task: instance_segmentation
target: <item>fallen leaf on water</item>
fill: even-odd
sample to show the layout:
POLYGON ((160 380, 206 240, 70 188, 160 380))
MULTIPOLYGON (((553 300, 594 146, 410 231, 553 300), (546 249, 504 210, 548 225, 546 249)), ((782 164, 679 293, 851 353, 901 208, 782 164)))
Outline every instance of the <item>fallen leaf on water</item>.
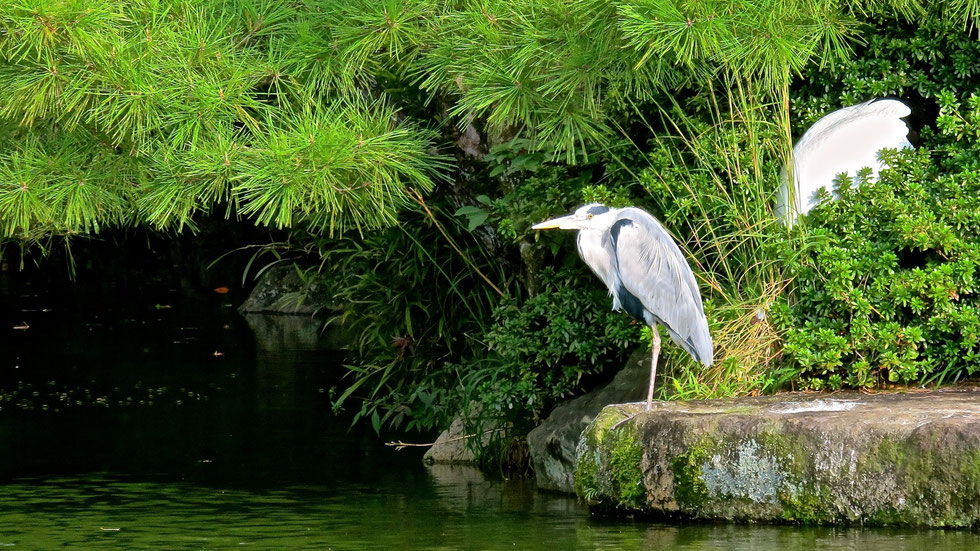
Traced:
POLYGON ((229 288, 225 286, 220 286, 216 288, 215 287, 214 292, 221 294, 225 294, 229 292, 229 288))

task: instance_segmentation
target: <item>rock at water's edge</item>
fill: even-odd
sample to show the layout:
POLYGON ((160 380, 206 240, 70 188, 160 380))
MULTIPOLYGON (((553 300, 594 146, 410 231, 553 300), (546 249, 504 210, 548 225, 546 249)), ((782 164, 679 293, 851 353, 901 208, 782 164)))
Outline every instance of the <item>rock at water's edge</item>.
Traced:
POLYGON ((481 419, 481 406, 475 402, 471 402, 467 410, 454 418, 449 427, 441 433, 435 442, 423 456, 423 462, 427 464, 441 464, 472 465, 477 463, 477 458, 470 446, 476 438, 475 434, 481 434, 481 440, 476 449, 487 447, 495 438, 508 438, 506 427, 495 421, 490 420, 476 421, 481 419))
POLYGON ((452 422, 449 428, 442 432, 433 445, 426 452, 423 457, 423 462, 428 463, 467 465, 477 462, 475 456, 468 446, 463 416, 457 416, 452 422))
POLYGON ((583 431, 602 409, 608 404, 631 402, 645 399, 648 386, 650 350, 639 350, 630 357, 625 366, 608 385, 590 393, 560 405, 553 410, 550 416, 528 434, 527 439, 537 486, 542 489, 574 493, 574 475, 576 463, 576 448, 583 431))
POLYGON ((294 266, 284 266, 280 265, 269 269, 262 275, 248 298, 239 308, 239 313, 254 313, 312 315, 325 307, 328 297, 324 296, 323 290, 319 289, 316 283, 308 284, 302 279, 294 266), (301 296, 306 299, 300 302, 301 296))
POLYGON ((246 301, 238 308, 255 335, 259 350, 276 352, 287 350, 319 348, 339 350, 347 347, 347 339, 338 323, 325 324, 326 316, 320 317, 315 314, 330 312, 325 291, 315 283, 311 284, 304 282, 294 266, 276 266, 264 272, 246 301), (301 295, 306 299, 299 303, 301 295))
POLYGON ((973 389, 877 395, 842 393, 831 395, 791 395, 694 402, 660 402, 648 413, 640 406, 606 407, 579 441, 575 491, 598 507, 660 516, 745 521, 967 527, 980 525, 980 391, 973 389), (623 409, 638 415, 614 428, 626 416, 623 409))

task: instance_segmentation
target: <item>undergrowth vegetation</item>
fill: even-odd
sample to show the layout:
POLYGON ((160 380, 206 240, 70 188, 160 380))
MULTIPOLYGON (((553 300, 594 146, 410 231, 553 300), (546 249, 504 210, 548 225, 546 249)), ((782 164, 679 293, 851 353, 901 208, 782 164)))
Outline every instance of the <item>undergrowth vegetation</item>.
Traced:
POLYGON ((291 230, 288 241, 267 246, 255 262, 294 262, 307 282, 332 291, 329 304, 351 338, 348 385, 334 390, 335 404, 374 426, 426 431, 446 426, 455 413, 469 410, 474 435, 500 426, 525 431, 556 403, 605 381, 633 349, 649 346, 649 330, 612 311, 603 287, 576 256, 571 234, 531 232, 530 225, 589 201, 645 207, 671 230, 695 270, 715 344, 715 365, 705 370, 670 343, 664 347, 666 377, 660 397, 701 398, 774 391, 950 382, 974 373, 980 335, 977 294, 980 111, 975 2, 763 0, 686 2, 634 0, 245 0, 100 2, 27 0, 0 5, 0 239, 41 245, 138 223, 167 231, 194 231, 203 212, 291 230), (833 109, 886 95, 909 102, 915 151, 885 152, 894 167, 873 183, 839 182, 840 201, 828 201, 789 229, 778 222, 772 207, 793 138, 833 109))

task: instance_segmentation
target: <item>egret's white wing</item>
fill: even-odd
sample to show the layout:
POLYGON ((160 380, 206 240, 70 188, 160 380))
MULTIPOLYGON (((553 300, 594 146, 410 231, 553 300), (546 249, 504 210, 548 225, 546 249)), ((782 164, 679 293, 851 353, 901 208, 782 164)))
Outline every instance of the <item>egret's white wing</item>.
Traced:
POLYGON ((676 343, 705 365, 711 365, 713 358, 713 347, 697 283, 692 270, 677 245, 665 229, 653 216, 638 208, 621 209, 610 232, 614 246, 619 277, 624 288, 641 303, 644 310, 650 314, 645 321, 661 323, 676 343))
POLYGON ((852 179, 861 168, 868 167, 872 169, 872 179, 876 178, 879 171, 887 166, 878 159, 878 151, 886 148, 899 149, 912 147, 907 138, 909 128, 901 118, 910 114, 910 110, 903 102, 888 99, 871 101, 838 110, 824 117, 807 130, 794 147, 795 208, 793 213, 786 210, 789 200, 788 181, 784 176, 777 203, 777 215, 793 218, 805 213, 818 204, 817 192, 824 187, 829 192, 833 192, 833 181, 839 173, 847 173, 852 179))

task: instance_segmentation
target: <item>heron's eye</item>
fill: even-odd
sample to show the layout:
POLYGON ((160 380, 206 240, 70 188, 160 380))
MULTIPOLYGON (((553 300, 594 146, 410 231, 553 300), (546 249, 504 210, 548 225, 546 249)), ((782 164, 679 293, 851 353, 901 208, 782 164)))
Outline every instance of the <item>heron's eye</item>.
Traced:
POLYGON ((588 214, 588 218, 591 219, 595 216, 592 214, 588 214))

